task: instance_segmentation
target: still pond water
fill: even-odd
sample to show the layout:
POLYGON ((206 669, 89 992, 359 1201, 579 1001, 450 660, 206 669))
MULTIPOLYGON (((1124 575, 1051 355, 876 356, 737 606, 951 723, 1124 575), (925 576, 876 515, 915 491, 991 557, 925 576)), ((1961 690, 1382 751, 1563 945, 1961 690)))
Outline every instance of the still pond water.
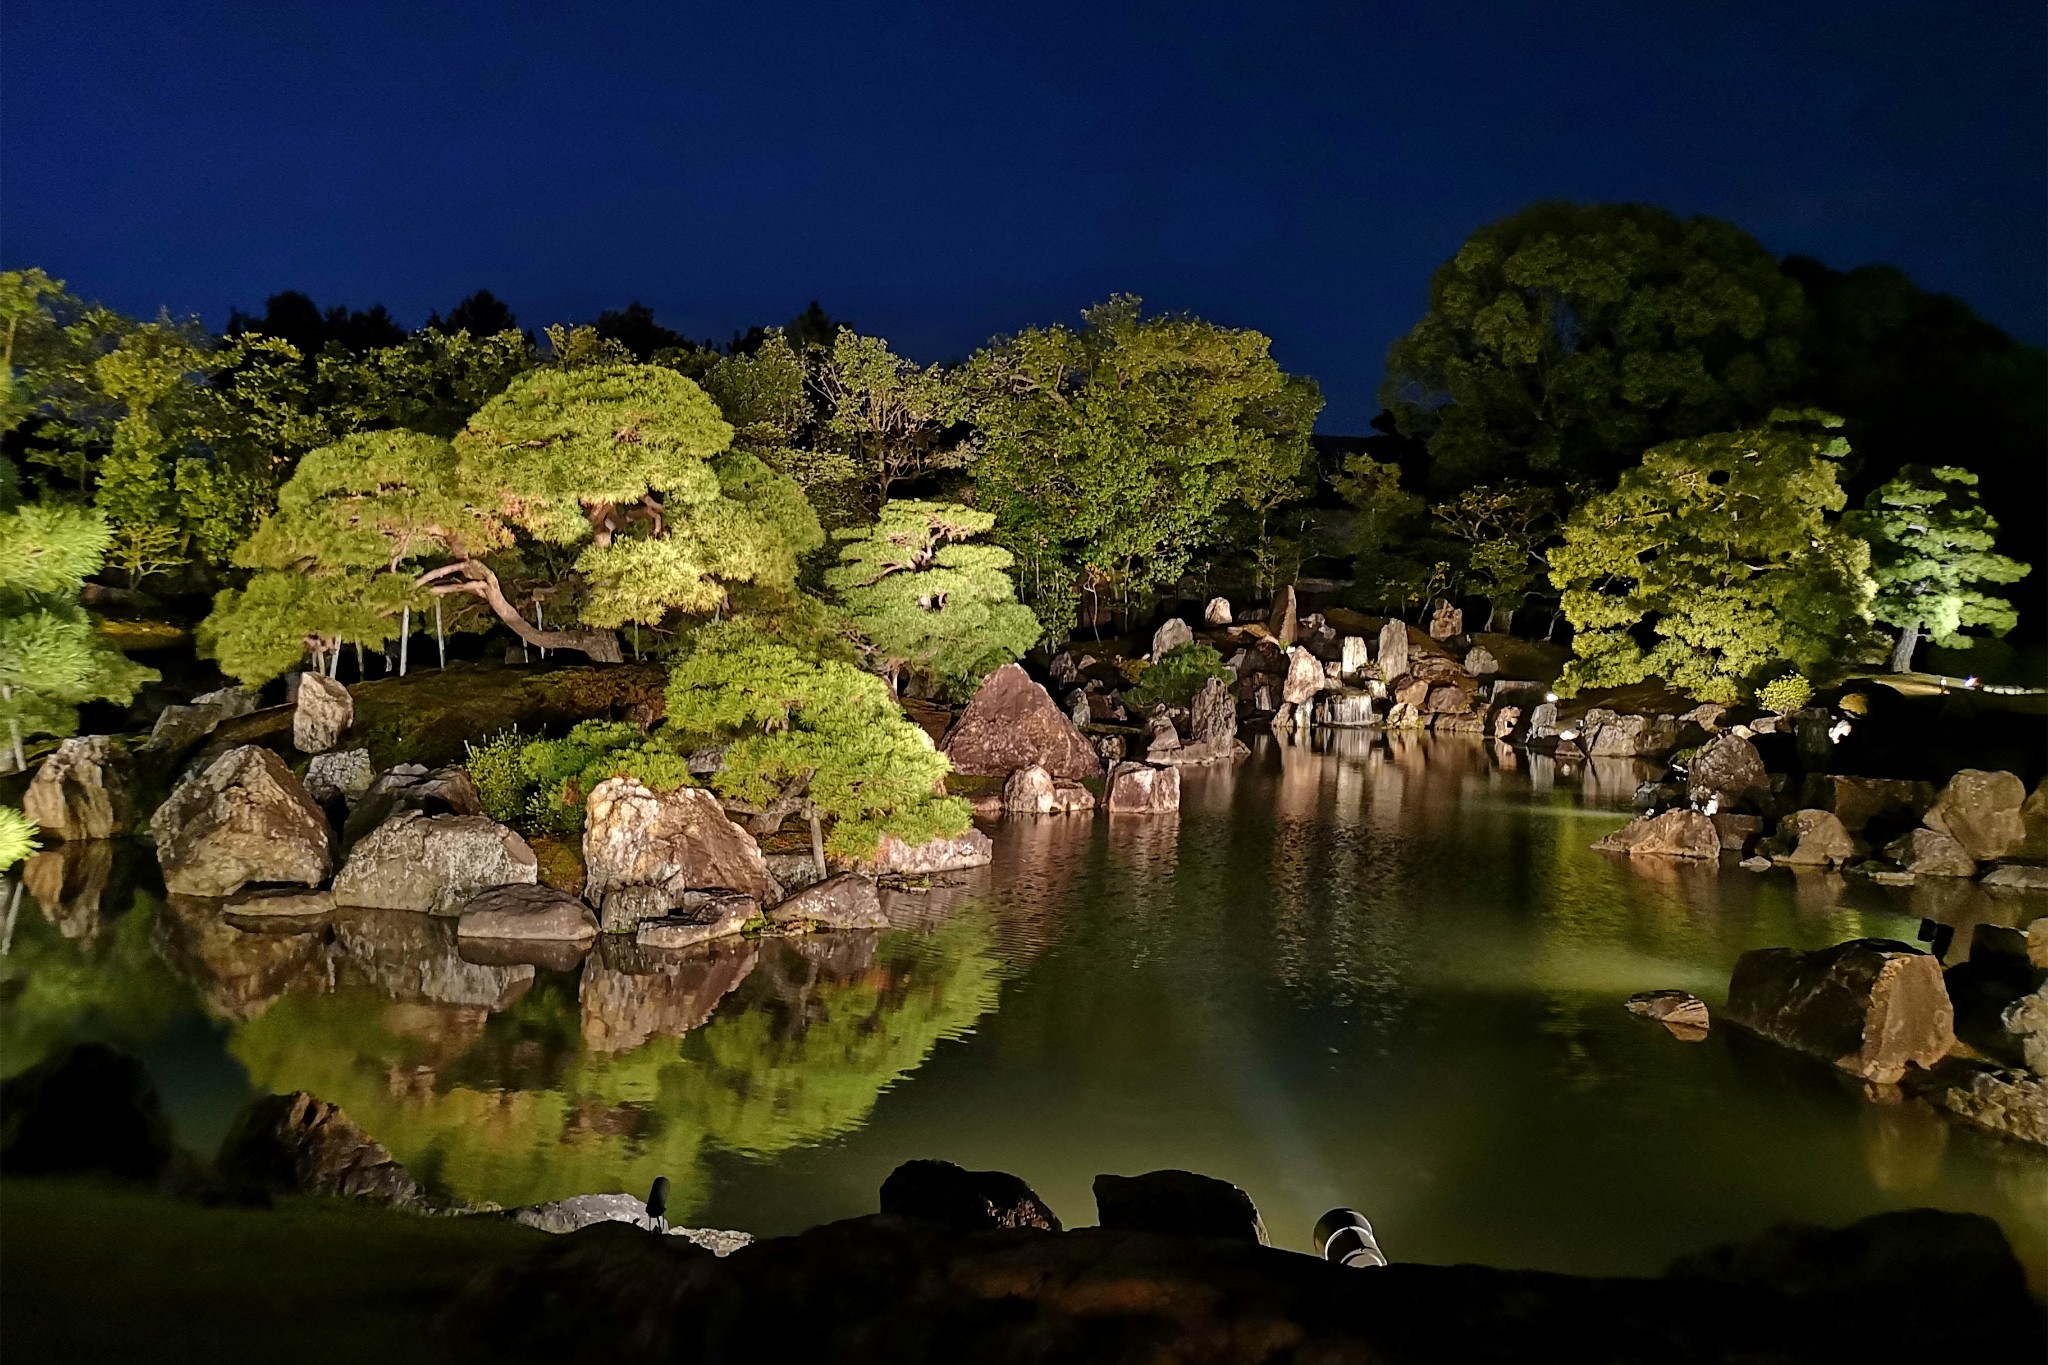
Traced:
POLYGON ((1882 1209, 1928 1205, 1989 1213, 2008 1229, 2038 1286, 2048 1282, 2048 1157, 1959 1130, 1919 1107, 1867 1103, 1849 1078, 1718 1028, 1691 1044, 1623 1011, 1633 990, 1684 987, 1719 1005, 1732 962, 1748 947, 1915 935, 1920 916, 2019 923, 2048 906, 1962 887, 1899 891, 1843 878, 1630 864, 1587 849, 1621 821, 1638 774, 1624 761, 1573 773, 1473 742, 1345 735, 1311 748, 1262 740, 1236 768, 1190 772, 1179 817, 1014 819, 995 829, 996 862, 930 892, 889 894, 892 932, 767 941, 684 958, 604 947, 564 971, 463 961, 443 920, 361 911, 319 934, 247 934, 162 898, 143 858, 33 870, 0 967, 0 1061, 11 1075, 67 1039, 105 1038, 145 1057, 186 1147, 208 1153, 252 1093, 306 1089, 339 1104, 422 1178, 454 1195, 510 1205, 672 1179, 672 1218, 771 1235, 874 1209, 877 1187, 898 1161, 926 1155, 1024 1176, 1070 1224, 1092 1223, 1092 1176, 1176 1166, 1232 1179, 1253 1194, 1278 1245, 1304 1247, 1315 1215, 1337 1202, 1366 1209, 1396 1259, 1651 1274, 1672 1258, 1791 1219, 1836 1225, 1882 1209))

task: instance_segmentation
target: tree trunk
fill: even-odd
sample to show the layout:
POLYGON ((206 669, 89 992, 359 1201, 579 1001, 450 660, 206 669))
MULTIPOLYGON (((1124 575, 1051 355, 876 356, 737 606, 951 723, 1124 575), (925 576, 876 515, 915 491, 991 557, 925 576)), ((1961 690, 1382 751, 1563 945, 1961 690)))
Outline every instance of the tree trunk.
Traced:
POLYGON ((819 811, 815 803, 806 802, 806 813, 808 817, 813 860, 821 880, 827 871, 819 811))
POLYGON ((1911 670, 1912 660, 1920 638, 1921 625, 1916 621, 1902 629, 1901 634, 1890 659, 1890 671, 1894 673, 1905 673, 1911 670))
POLYGON ((543 630, 526 621, 506 597, 495 574, 485 566, 473 560, 464 560, 423 574, 419 581, 438 595, 464 591, 481 598, 504 624, 530 646, 571 650, 585 654, 592 662, 623 663, 623 650, 616 631, 596 629, 543 630))
POLYGON ((406 606, 402 611, 402 627, 399 646, 399 656, 398 671, 401 678, 408 674, 410 627, 410 607, 406 606))

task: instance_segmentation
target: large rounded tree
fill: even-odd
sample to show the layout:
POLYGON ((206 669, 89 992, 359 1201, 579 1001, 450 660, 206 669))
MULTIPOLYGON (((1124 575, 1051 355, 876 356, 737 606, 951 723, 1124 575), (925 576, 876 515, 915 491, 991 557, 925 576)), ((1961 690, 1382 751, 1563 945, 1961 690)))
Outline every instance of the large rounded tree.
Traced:
POLYGON ((1428 313, 1389 352, 1384 398, 1404 433, 1427 441, 1439 491, 1506 477, 1610 480, 1651 445, 1759 423, 1800 378, 1799 341, 1806 318, 1802 290, 1759 243, 1730 224, 1703 217, 1685 219, 1647 206, 1544 203, 1481 229, 1431 278, 1428 313))

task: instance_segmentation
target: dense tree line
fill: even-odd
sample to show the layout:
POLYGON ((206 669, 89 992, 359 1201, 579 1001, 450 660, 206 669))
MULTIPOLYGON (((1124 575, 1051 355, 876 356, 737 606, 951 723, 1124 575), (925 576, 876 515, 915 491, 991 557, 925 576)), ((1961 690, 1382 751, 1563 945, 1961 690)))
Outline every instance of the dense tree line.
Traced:
MULTIPOLYGON (((14 729, 62 734, 79 699, 125 696, 134 680, 87 639, 47 666, 16 641, 57 624, 80 579, 167 599, 211 597, 200 644, 230 675, 255 684, 299 665, 338 669, 343 647, 413 650, 483 630, 608 661, 632 652, 690 657, 719 621, 823 663, 864 667, 892 688, 956 692, 1034 643, 1218 580, 1266 589, 1291 579, 1337 519, 1354 603, 1392 613, 1462 600, 1496 628, 1572 629, 1571 687, 1661 677, 1705 696, 1738 697, 1789 668, 1813 673, 1883 658, 1905 669, 1923 638, 1951 646, 2010 628, 2018 613, 2000 591, 2028 569, 2000 551, 1992 506, 2038 508, 2044 411, 2041 356, 1890 271, 1777 260, 1737 227, 1636 206, 1543 204, 1478 231, 1430 280, 1425 315, 1391 350, 1379 434, 1323 461, 1310 441, 1322 395, 1273 361, 1267 337, 1115 298, 1079 318, 998 338, 957 365, 918 363, 812 306, 793 320, 714 343, 674 332, 637 301, 585 325, 525 331, 503 301, 481 291, 407 332, 380 307, 354 311, 283 293, 214 336, 189 320, 135 320, 82 300, 39 270, 0 274, 9 536, 44 537, 74 588, 51 590, 27 551, 10 556, 1 702, 14 729)), ((727 632, 718 657, 745 662, 727 632)))

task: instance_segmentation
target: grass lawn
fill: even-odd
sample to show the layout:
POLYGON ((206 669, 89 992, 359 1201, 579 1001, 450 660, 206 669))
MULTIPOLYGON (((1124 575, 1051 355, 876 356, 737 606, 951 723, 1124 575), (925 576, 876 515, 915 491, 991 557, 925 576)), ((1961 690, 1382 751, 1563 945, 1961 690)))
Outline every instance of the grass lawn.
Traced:
POLYGON ((83 1181, 11 1179, 0 1182, 0 1354, 11 1365, 47 1362, 169 1365, 173 1362, 348 1362, 352 1365, 390 1365, 441 1358, 426 1330, 434 1315, 478 1273, 535 1249, 548 1235, 509 1222, 477 1218, 426 1219, 335 1201, 290 1198, 270 1209, 218 1208, 83 1181))

